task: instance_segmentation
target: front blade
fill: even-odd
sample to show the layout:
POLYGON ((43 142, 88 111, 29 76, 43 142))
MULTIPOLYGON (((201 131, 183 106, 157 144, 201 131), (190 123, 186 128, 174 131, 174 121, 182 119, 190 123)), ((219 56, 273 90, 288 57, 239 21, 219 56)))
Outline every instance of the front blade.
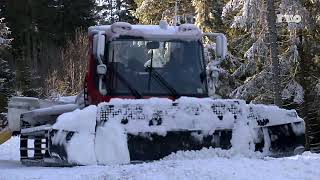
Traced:
POLYGON ((151 98, 153 99, 141 100, 124 100, 117 102, 117 101, 108 103, 100 104, 98 110, 98 116, 97 120, 99 124, 112 120, 116 120, 122 123, 127 133, 135 134, 144 132, 151 133, 164 134, 169 131, 187 131, 200 130, 208 134, 212 133, 216 130, 232 129, 237 119, 245 119, 245 105, 244 101, 238 100, 214 100, 207 98, 202 99, 198 98, 181 98, 173 102, 167 99, 151 98))
POLYGON ((130 154, 131 161, 139 161, 158 160, 175 152, 182 150, 182 151, 191 150, 199 150, 203 148, 207 148, 212 147, 217 148, 228 149, 232 146, 230 142, 232 135, 232 130, 219 130, 221 131, 216 131, 211 135, 202 136, 201 131, 169 131, 165 136, 159 135, 155 133, 144 133, 141 135, 128 134, 128 147, 130 154))
MULTIPOLYGON (((197 150, 206 147, 219 147, 228 150, 231 146, 231 139, 238 127, 234 125, 238 123, 243 123, 245 127, 256 133, 256 137, 252 139, 255 151, 268 151, 269 154, 280 154, 286 152, 293 152, 295 148, 304 144, 304 123, 302 119, 298 117, 295 111, 281 109, 277 107, 273 106, 246 104, 241 100, 214 100, 207 98, 203 99, 195 98, 183 98, 176 101, 171 101, 160 99, 136 100, 118 100, 109 103, 101 104, 98 109, 98 114, 97 125, 102 124, 111 120, 115 120, 120 122, 128 135, 128 146, 130 153, 131 160, 150 160, 159 159, 173 152, 180 150, 197 150), (264 127, 268 133, 264 135, 263 132, 264 127)), ((235 135, 242 136, 240 133, 235 135)))
MULTIPOLYGON (((123 164, 135 161, 141 161, 158 160, 174 152, 181 150, 198 150, 205 147, 210 147, 226 149, 230 148, 238 143, 251 143, 250 148, 253 144, 253 150, 259 151, 270 152, 268 155, 279 154, 286 152, 293 152, 299 147, 304 145, 304 122, 294 112, 278 108, 267 106, 247 104, 240 100, 220 100, 189 98, 182 98, 176 101, 172 101, 167 99, 153 99, 143 100, 113 100, 108 103, 101 103, 97 109, 97 119, 88 116, 91 124, 96 124, 87 133, 86 126, 82 126, 76 131, 72 131, 75 127, 68 130, 63 126, 59 128, 57 126, 50 131, 49 140, 49 146, 50 156, 64 162, 76 164, 109 164, 116 163, 123 164), (247 132, 257 133, 248 142, 242 140, 248 137, 247 132), (83 159, 84 156, 92 156, 92 158, 83 159), (243 131, 238 127, 245 128, 245 131, 243 131), (84 154, 79 153, 81 150, 84 154)), ((82 116, 86 114, 85 109, 75 112, 82 116)), ((74 121, 79 121, 76 117, 74 121)), ((77 123, 72 124, 77 126, 77 123)))

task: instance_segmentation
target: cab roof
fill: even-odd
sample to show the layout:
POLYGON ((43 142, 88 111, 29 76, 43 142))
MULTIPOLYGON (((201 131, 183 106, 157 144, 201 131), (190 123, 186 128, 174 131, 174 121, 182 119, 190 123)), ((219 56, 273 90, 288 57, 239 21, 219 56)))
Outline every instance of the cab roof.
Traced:
POLYGON ((89 27, 88 31, 89 35, 93 35, 99 33, 107 35, 107 39, 110 41, 114 40, 121 36, 125 36, 140 37, 147 40, 174 40, 193 41, 202 39, 203 34, 199 28, 193 24, 183 24, 179 26, 169 26, 166 22, 162 22, 158 25, 132 25, 128 23, 122 22, 118 22, 111 25, 107 25, 93 26, 89 27))

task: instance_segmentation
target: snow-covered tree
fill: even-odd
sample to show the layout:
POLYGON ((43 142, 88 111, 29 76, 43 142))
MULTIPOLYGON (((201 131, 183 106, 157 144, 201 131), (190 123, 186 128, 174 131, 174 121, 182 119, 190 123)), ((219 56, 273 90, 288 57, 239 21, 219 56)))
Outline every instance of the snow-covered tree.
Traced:
MULTIPOLYGON (((147 24, 158 24, 161 19, 167 19, 168 22, 171 23, 173 22, 175 14, 175 6, 176 0, 135 0, 138 6, 136 10, 135 14, 138 18, 140 23, 147 24)), ((194 8, 190 0, 179 0, 177 1, 178 5, 178 13, 177 15, 181 17, 190 15, 193 16, 194 14, 194 8)), ((184 18, 181 18, 182 21, 184 21, 184 18)))
POLYGON ((195 8, 195 12, 196 16, 195 17, 196 21, 196 25, 200 27, 204 32, 216 32, 220 31, 224 28, 221 17, 224 3, 223 0, 192 0, 192 3, 195 8))
MULTIPOLYGON (((302 18, 300 22, 287 22, 284 18, 282 22, 277 21, 277 37, 279 56, 278 56, 280 67, 280 84, 282 100, 284 101, 284 107, 293 108, 299 107, 300 115, 306 122, 307 136, 308 144, 316 146, 320 142, 320 138, 315 138, 315 134, 320 135, 319 102, 319 94, 317 94, 318 84, 320 78, 319 53, 317 49, 320 41, 319 33, 318 29, 320 24, 316 17, 319 17, 320 5, 319 1, 278 0, 274 4, 278 15, 298 15, 302 18)), ((228 30, 230 49, 231 53, 240 59, 240 66, 232 74, 240 85, 230 95, 229 97, 245 99, 250 102, 269 103, 273 102, 274 94, 272 86, 273 80, 272 75, 272 65, 269 58, 270 55, 268 50, 269 42, 266 19, 267 15, 266 2, 263 0, 231 0, 225 6, 223 12, 223 17, 224 23, 228 24, 231 29, 228 30)), ((313 149, 320 149, 319 146, 313 149)))
POLYGON ((9 27, 6 26, 8 25, 4 22, 5 18, 0 18, 0 48, 2 49, 6 47, 9 47, 12 40, 13 39, 9 39, 8 36, 11 32, 9 27))
MULTIPOLYGON (((240 60, 241 64, 238 69, 233 72, 233 75, 241 85, 231 93, 231 97, 245 99, 249 101, 265 103, 273 103, 274 93, 272 84, 274 80, 272 77, 272 64, 269 58, 270 55, 268 49, 269 38, 267 29, 267 10, 265 0, 230 0, 223 9, 223 21, 230 26, 229 35, 237 38, 230 38, 231 52, 235 48, 234 55, 242 57, 243 55, 244 59, 240 60)), ((298 64, 297 57, 296 43, 298 43, 296 36, 297 30, 301 27, 304 22, 299 23, 289 23, 277 24, 278 28, 278 40, 280 40, 279 47, 279 57, 281 83, 280 87, 283 100, 294 101, 294 103, 302 103, 304 92, 297 80, 295 72, 298 64)), ((303 14, 303 8, 299 4, 289 0, 282 0, 281 2, 275 3, 277 11, 284 13, 299 13, 303 14)))

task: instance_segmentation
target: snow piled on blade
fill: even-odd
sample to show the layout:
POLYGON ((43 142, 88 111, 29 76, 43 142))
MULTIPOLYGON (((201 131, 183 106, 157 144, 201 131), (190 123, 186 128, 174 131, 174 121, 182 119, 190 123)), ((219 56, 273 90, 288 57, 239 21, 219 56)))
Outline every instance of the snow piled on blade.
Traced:
POLYGON ((95 143, 95 150, 96 154, 97 162, 100 165, 125 164, 131 163, 130 162, 130 157, 127 142, 127 136, 124 130, 119 121, 114 120, 110 120, 110 121, 104 123, 103 126, 98 126, 97 129, 95 143))
POLYGON ((262 126, 259 122, 260 121, 256 121, 253 119, 257 118, 260 120, 267 120, 267 126, 279 125, 282 124, 298 122, 302 122, 304 121, 300 118, 295 110, 288 110, 282 109, 276 106, 272 105, 253 104, 249 104, 248 107, 248 118, 253 125, 253 127, 257 127, 262 126))
POLYGON ((78 109, 72 112, 65 113, 61 115, 57 118, 57 122, 51 128, 56 129, 68 131, 85 132, 90 133, 95 133, 97 107, 93 105, 90 106, 85 108, 81 110, 78 109))
MULTIPOLYGON (((119 122, 125 119, 130 119, 126 125, 122 125, 126 132, 137 135, 142 132, 156 132, 160 135, 165 136, 168 129, 165 127, 169 126, 164 121, 163 126, 149 126, 149 120, 155 115, 164 115, 159 112, 161 114, 155 114, 159 111, 164 108, 171 107, 172 105, 172 100, 163 98, 138 99, 121 99, 113 98, 110 102, 106 103, 100 103, 98 106, 98 116, 102 121, 102 114, 107 111, 112 113, 108 115, 108 120, 113 119, 119 122), (109 108, 109 105, 111 105, 113 109, 103 109, 105 108, 109 108)), ((175 125, 171 125, 172 128, 175 125)), ((178 123, 180 122, 175 122, 178 123)))
POLYGON ((216 157, 230 158, 235 157, 261 158, 268 154, 270 145, 268 140, 265 144, 266 146, 262 153, 260 152, 255 152, 255 148, 254 139, 256 139, 257 134, 251 123, 250 124, 249 119, 242 119, 235 122, 232 132, 232 136, 231 143, 232 147, 228 150, 223 150, 219 148, 204 148, 199 151, 179 151, 176 153, 174 153, 162 159, 167 160, 191 159, 204 159, 216 157))
POLYGON ((155 133, 165 137, 168 131, 192 131, 198 133, 190 133, 193 137, 201 142, 203 138, 209 135, 213 135, 217 130, 232 130, 231 149, 231 154, 237 153, 247 157, 256 157, 255 148, 255 143, 264 141, 263 155, 268 155, 271 142, 268 131, 264 130, 262 134, 258 129, 281 124, 292 124, 293 131, 297 134, 304 134, 304 123, 294 123, 304 121, 297 116, 296 111, 281 109, 275 106, 248 104, 241 100, 216 100, 209 98, 200 98, 182 97, 174 101, 165 98, 135 99, 113 99, 107 103, 102 103, 97 106, 92 105, 81 110, 78 109, 72 112, 63 114, 57 118, 57 122, 53 125, 53 129, 58 130, 52 138, 53 144, 62 145, 66 148, 69 162, 79 164, 98 164, 105 165, 130 163, 130 158, 127 141, 127 134, 136 135, 144 135, 148 133, 155 133), (69 132, 74 132, 71 139, 66 141, 69 132))
POLYGON ((72 112, 66 113, 59 116, 56 123, 51 127, 59 131, 52 137, 52 143, 58 145, 63 145, 66 149, 69 163, 85 165, 90 165, 99 164, 103 165, 120 164, 126 164, 130 162, 129 153, 127 143, 127 137, 124 130, 119 121, 115 120, 111 120, 107 122, 97 122, 97 106, 92 105, 81 110, 78 109, 72 112), (66 140, 67 132, 74 132, 74 133, 71 139, 67 142, 66 140), (103 123, 98 125, 96 129, 96 123, 103 123))
POLYGON ((232 133, 232 137, 231 141, 232 149, 236 152, 248 155, 252 154, 255 150, 255 145, 253 141, 254 140, 256 135, 257 135, 254 131, 253 127, 252 127, 251 123, 249 123, 248 119, 244 119, 240 121, 238 121, 236 122, 233 129, 232 133))
POLYGON ((63 145, 66 149, 68 157, 68 162, 71 163, 87 165, 92 164, 96 164, 96 160, 94 148, 95 131, 96 121, 96 117, 97 107, 92 105, 82 110, 78 109, 72 112, 62 114, 58 118, 56 123, 51 127, 59 131, 52 137, 52 143, 55 144, 63 145), (65 131, 75 132, 72 137, 68 143, 66 141, 66 135, 67 135, 65 131))
POLYGON ((84 165, 89 165, 96 164, 96 159, 94 149, 94 134, 82 133, 76 133, 72 138, 66 147, 68 156, 68 162, 73 164, 74 163, 84 165))
POLYGON ((123 125, 127 133, 136 134, 146 132, 156 133, 160 135, 166 135, 166 131, 197 130, 201 130, 205 134, 212 134, 217 129, 232 129, 236 118, 241 119, 245 118, 245 102, 241 100, 214 100, 210 98, 198 98, 182 97, 174 101, 168 99, 156 98, 136 100, 122 99, 114 99, 107 103, 103 103, 99 104, 98 113, 98 118, 107 120, 112 119, 117 119, 118 121, 125 120, 129 122, 123 125))

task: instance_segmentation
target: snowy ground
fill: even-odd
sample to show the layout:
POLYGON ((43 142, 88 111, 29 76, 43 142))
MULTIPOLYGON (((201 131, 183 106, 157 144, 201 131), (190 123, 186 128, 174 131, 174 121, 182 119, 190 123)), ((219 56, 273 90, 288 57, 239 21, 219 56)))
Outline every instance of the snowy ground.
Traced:
POLYGON ((131 165, 107 166, 87 166, 68 168, 54 168, 32 167, 25 167, 20 164, 19 159, 19 140, 16 136, 8 142, 0 146, 0 180, 5 179, 57 179, 61 180, 68 179, 143 179, 201 179, 250 180, 261 180, 265 179, 280 180, 299 180, 303 179, 308 180, 320 180, 320 154, 312 154, 307 152, 300 156, 296 156, 287 158, 281 158, 275 159, 271 158, 245 157, 221 150, 216 150, 208 149, 196 152, 183 152, 171 155, 167 157, 163 160, 150 163, 137 164, 131 165))

